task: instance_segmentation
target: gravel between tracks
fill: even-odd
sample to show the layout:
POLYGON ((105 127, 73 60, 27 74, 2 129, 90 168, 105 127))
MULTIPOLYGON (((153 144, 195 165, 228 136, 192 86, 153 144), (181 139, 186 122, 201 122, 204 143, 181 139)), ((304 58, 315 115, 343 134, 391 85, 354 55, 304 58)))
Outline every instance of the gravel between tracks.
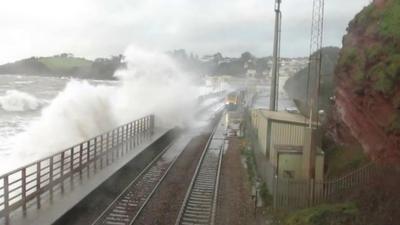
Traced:
POLYGON ((160 185, 158 190, 152 197, 137 220, 135 221, 134 225, 170 225, 175 223, 177 217, 186 193, 199 159, 207 142, 208 138, 210 134, 208 133, 196 137, 191 140, 177 160, 174 166, 173 166, 168 174, 160 185))
POLYGON ((221 170, 219 192, 216 216, 216 225, 250 225, 255 224, 254 219, 254 202, 251 198, 250 186, 246 169, 243 166, 241 162, 240 141, 238 138, 231 138, 229 142, 229 147, 223 158, 221 170))

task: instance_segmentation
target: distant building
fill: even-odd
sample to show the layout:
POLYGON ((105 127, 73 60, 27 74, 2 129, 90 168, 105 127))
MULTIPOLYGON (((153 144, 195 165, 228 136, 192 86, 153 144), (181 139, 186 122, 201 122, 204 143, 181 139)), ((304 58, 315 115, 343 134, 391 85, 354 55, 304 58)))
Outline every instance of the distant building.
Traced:
POLYGON ((251 78, 255 78, 257 74, 257 71, 254 69, 248 69, 246 73, 246 77, 251 78))

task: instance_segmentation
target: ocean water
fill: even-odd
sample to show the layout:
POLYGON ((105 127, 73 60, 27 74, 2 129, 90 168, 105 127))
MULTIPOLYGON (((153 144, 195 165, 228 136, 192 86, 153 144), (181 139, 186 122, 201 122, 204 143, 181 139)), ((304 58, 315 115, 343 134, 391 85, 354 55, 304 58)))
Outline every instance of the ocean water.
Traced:
MULTIPOLYGON (((0 78, 0 158, 10 154, 12 149, 12 138, 25 131, 30 123, 40 118, 41 112, 42 109, 50 104, 53 99, 62 91, 70 80, 69 78, 46 77, 40 76, 8 75, 1 75, 0 78)), ((88 82, 93 85, 107 85, 111 86, 116 85, 116 81, 90 80, 88 82)))
POLYGON ((20 76, 1 76, 0 83, 0 173, 3 173, 58 152, 121 125, 152 113, 156 116, 155 126, 169 128, 177 126, 189 125, 195 122, 194 117, 197 110, 197 97, 207 91, 201 87, 186 73, 180 70, 171 58, 164 53, 154 52, 130 46, 125 53, 127 64, 127 69, 117 71, 114 75, 118 81, 81 80, 46 77, 20 76))
MULTIPOLYGON (((213 90, 194 83, 189 79, 187 75, 178 70, 168 59, 161 55, 135 50, 132 55, 127 54, 129 62, 141 62, 133 65, 128 64, 127 70, 117 72, 118 81, 90 80, 79 80, 66 78, 14 75, 0 75, 0 173, 6 172, 57 152, 130 121, 152 113, 156 116, 156 126, 163 127, 185 126, 198 122, 193 120, 198 108, 196 104, 199 95, 206 94, 213 90), (149 62, 155 62, 155 66, 149 62)), ((259 107, 264 108, 267 104, 269 91, 267 87, 257 100, 259 107)), ((293 106, 291 101, 282 93, 280 108, 293 106)))
MULTIPOLYGON (((292 108, 296 106, 295 105, 293 101, 289 98, 287 94, 284 90, 283 87, 285 83, 289 77, 285 76, 283 76, 279 78, 279 88, 278 107, 278 111, 285 111, 287 107, 288 108, 292 108)), ((258 94, 253 105, 254 108, 264 109, 268 109, 269 108, 270 96, 270 88, 267 84, 267 86, 260 86, 256 89, 258 89, 258 94)))

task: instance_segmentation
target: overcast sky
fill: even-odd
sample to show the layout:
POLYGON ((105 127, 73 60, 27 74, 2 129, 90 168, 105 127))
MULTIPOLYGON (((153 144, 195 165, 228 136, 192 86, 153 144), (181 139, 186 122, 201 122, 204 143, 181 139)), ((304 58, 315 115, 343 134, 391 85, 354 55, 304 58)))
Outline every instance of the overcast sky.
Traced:
MULTIPOLYGON (((76 55, 91 58, 108 56, 121 53, 131 44, 162 51, 183 48, 190 52, 194 52, 200 55, 209 53, 220 52, 228 56, 238 56, 245 51, 249 51, 258 56, 271 55, 272 47, 274 16, 274 0, 11 0, 2 2, 0 9, 0 64, 26 57, 51 55, 63 52, 70 52, 76 55)), ((282 56, 304 56, 308 54, 312 0, 283 0, 282 6, 283 16, 282 56)), ((342 37, 349 22, 362 7, 368 4, 371 0, 326 0, 326 16, 324 45, 340 46, 342 37)))

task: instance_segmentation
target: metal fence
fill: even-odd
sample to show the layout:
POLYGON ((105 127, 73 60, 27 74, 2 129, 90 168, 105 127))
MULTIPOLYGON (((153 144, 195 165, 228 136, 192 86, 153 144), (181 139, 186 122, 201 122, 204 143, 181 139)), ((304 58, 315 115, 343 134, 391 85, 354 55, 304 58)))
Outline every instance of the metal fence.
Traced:
POLYGON ((266 183, 267 187, 273 198, 273 207, 283 209, 292 209, 309 207, 326 201, 333 200, 342 194, 361 185, 368 184, 373 177, 377 172, 377 168, 371 163, 353 171, 344 176, 322 181, 299 179, 287 179, 276 176, 277 172, 276 169, 269 160, 267 156, 263 154, 257 134, 257 129, 252 126, 251 119, 247 116, 246 125, 247 136, 250 140, 254 151, 258 175, 266 183))
POLYGON ((372 163, 364 166, 342 177, 323 181, 307 180, 303 180, 285 179, 275 176, 274 180, 273 189, 274 208, 280 208, 289 209, 309 207, 330 200, 334 200, 344 193, 362 185, 368 184, 373 176, 376 172, 376 168, 372 163))
POLYGON ((83 172, 89 176, 90 171, 95 172, 109 165, 149 137, 150 137, 154 129, 154 115, 149 115, 114 129, 71 147, 65 150, 15 170, 4 175, 0 176, 0 219, 4 220, 9 225, 10 213, 20 208, 25 216, 29 207, 41 208, 41 202, 45 199, 53 200, 53 196, 55 191, 63 193, 65 188, 69 187, 73 188, 73 184, 76 179, 82 181, 83 172), (129 146, 119 147, 122 143, 126 143, 129 139, 129 146))

